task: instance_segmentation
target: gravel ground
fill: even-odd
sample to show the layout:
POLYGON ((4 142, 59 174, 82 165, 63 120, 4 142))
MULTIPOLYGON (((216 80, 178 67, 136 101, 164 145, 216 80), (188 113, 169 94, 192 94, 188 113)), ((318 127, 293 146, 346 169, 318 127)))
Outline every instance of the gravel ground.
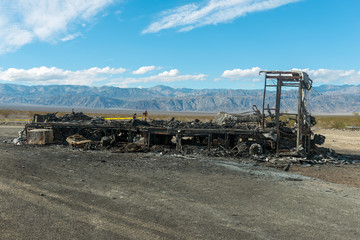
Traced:
POLYGON ((170 156, 151 153, 131 154, 91 151, 72 150, 61 146, 52 146, 38 147, 9 145, 1 141, 17 136, 18 127, 0 127, 0 239, 360 239, 360 189, 268 168, 254 164, 246 164, 225 158, 221 158, 170 156))

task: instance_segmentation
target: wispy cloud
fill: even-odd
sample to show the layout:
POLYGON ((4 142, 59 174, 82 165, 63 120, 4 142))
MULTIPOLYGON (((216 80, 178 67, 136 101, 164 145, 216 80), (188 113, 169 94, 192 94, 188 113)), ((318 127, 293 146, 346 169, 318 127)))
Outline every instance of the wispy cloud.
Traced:
MULTIPOLYGON (((102 68, 96 67, 76 71, 66 70, 55 67, 47 67, 43 66, 29 69, 10 68, 5 70, 0 69, 0 81, 21 84, 27 84, 31 85, 35 84, 42 85, 49 85, 53 84, 60 85, 97 85, 99 84, 122 87, 141 83, 155 82, 153 83, 164 82, 169 83, 179 81, 185 81, 189 80, 194 81, 201 81, 206 80, 207 75, 203 74, 197 74, 193 75, 189 74, 181 74, 178 69, 172 69, 168 71, 164 71, 157 74, 146 77, 126 77, 133 72, 129 72, 124 68, 116 68, 106 67, 102 68), (127 72, 128 75, 123 74, 127 72)), ((160 69, 160 67, 155 67, 155 69, 160 69)))
POLYGON ((0 4, 0 54, 15 50, 36 40, 50 42, 60 40, 65 41, 77 37, 69 32, 69 28, 75 24, 91 21, 96 15, 115 0, 39 0, 35 1, 23 0, 14 0, 10 1, 2 1, 0 4))
POLYGON ((358 70, 342 70, 322 69, 312 70, 308 68, 306 69, 292 69, 295 70, 301 70, 307 72, 312 79, 316 82, 323 83, 330 83, 330 84, 335 82, 337 83, 350 84, 359 84, 360 82, 360 71, 358 70))
POLYGON ((81 33, 77 32, 79 33, 71 34, 70 34, 60 39, 60 40, 64 42, 72 40, 78 37, 79 36, 81 36, 81 33))
MULTIPOLYGON (((295 68, 291 70, 299 70, 307 72, 312 80, 314 80, 314 83, 337 84, 359 84, 360 80, 360 70, 343 70, 321 69, 313 70, 308 68, 306 69, 297 69, 295 68)), ((221 78, 215 79, 218 81, 224 80, 241 81, 247 81, 258 82, 263 77, 258 75, 260 71, 265 70, 258 67, 254 67, 249 69, 238 69, 226 70, 222 73, 221 78)))
POLYGON ((151 76, 147 77, 137 78, 127 78, 120 80, 122 81, 117 82, 118 85, 127 85, 137 83, 158 82, 167 82, 167 83, 179 81, 185 81, 189 80, 196 81, 201 81, 206 80, 207 75, 203 74, 191 75, 182 75, 179 70, 175 69, 171 69, 170 71, 165 71, 156 75, 151 76))
POLYGON ((194 3, 181 6, 164 12, 160 14, 160 19, 149 25, 142 33, 155 33, 165 29, 175 28, 179 31, 189 31, 195 28, 207 25, 214 25, 227 22, 237 18, 242 17, 249 13, 272 9, 291 3, 296 2, 301 0, 207 0, 197 4, 194 3))
POLYGON ((141 75, 147 73, 156 69, 156 66, 145 66, 141 67, 138 69, 132 72, 132 74, 137 75, 141 75))
POLYGON ((90 85, 95 82, 107 80, 115 75, 124 73, 127 70, 123 68, 113 68, 107 67, 101 68, 95 67, 83 70, 73 71, 60 69, 55 67, 48 67, 42 66, 42 67, 27 69, 22 69, 10 68, 4 71, 0 71, 0 80, 9 82, 20 83, 42 84, 46 85, 53 84, 68 85, 66 84, 75 85, 90 85))
POLYGON ((235 79, 243 78, 256 77, 259 75, 259 71, 261 71, 261 68, 257 67, 254 67, 250 69, 241 69, 225 70, 221 76, 226 78, 235 79))
MULTIPOLYGON (((0 81, 21 84, 26 84, 31 85, 35 84, 44 85, 56 84, 61 85, 108 85, 121 87, 130 86, 137 86, 143 83, 169 83, 183 81, 204 81, 208 79, 208 75, 204 74, 183 74, 177 69, 172 69, 148 76, 135 75, 130 71, 124 68, 115 68, 107 66, 102 68, 96 67, 85 69, 72 71, 55 67, 49 67, 44 66, 28 69, 11 68, 7 69, 0 69, 0 81)), ((360 71, 352 69, 348 70, 316 69, 318 70, 308 69, 291 69, 294 70, 301 70, 307 72, 315 84, 360 84, 360 71)), ((230 70, 226 70, 221 74, 221 78, 215 79, 215 81, 231 81, 254 82, 263 81, 263 76, 259 75, 259 71, 264 70, 259 67, 251 67, 253 68, 243 69, 238 68, 230 70)), ((160 67, 155 67, 154 71, 160 69, 160 67)), ((140 67, 137 71, 144 67, 140 67)))

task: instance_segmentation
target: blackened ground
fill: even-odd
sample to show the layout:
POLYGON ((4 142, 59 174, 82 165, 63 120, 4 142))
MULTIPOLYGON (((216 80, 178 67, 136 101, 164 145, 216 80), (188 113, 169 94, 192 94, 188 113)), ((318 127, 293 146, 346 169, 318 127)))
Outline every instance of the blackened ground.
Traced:
MULTIPOLYGON (((360 189, 331 183, 260 166, 240 163, 232 159, 166 155, 150 153, 114 153, 103 151, 81 151, 59 146, 32 147, 7 144, 0 142, 0 239, 360 239, 360 189)), ((1 127, 0 132, 0 140, 8 139, 16 136, 19 128, 1 127)))

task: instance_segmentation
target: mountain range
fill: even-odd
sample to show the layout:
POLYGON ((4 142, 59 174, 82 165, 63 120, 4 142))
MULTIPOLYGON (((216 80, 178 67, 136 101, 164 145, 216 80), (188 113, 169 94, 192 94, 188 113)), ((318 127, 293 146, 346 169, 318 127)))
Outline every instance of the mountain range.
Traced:
MULTIPOLYGON (((221 89, 205 89, 173 88, 161 85, 149 88, 120 88, 107 86, 97 87, 66 85, 30 86, 11 84, 0 84, 0 104, 14 104, 19 105, 23 104, 32 105, 54 106, 86 108, 110 108, 165 111, 199 111, 216 112, 220 111, 229 112, 242 112, 251 110, 253 105, 257 105, 260 110, 262 107, 262 102, 263 90, 221 89)), ((321 85, 312 89, 307 96, 308 107, 312 113, 345 113, 360 112, 360 85, 321 85)), ((296 110, 297 102, 297 90, 282 91, 282 111, 292 111, 296 110)), ((270 106, 274 106, 275 92, 268 91, 266 101, 270 103, 270 106)))

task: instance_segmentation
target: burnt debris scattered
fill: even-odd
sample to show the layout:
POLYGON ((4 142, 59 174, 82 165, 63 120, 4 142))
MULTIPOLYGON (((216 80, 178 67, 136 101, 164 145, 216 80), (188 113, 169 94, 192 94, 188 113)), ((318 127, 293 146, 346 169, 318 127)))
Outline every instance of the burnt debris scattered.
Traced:
POLYGON ((57 118, 57 113, 51 113, 44 115, 35 114, 32 122, 28 123, 18 139, 13 141, 17 144, 65 144, 75 148, 81 148, 87 150, 110 150, 116 152, 152 152, 164 154, 168 153, 177 154, 196 154, 216 156, 249 157, 264 162, 284 161, 288 163, 329 163, 337 160, 337 154, 331 151, 318 146, 325 142, 325 136, 314 134, 310 128, 316 124, 315 118, 308 113, 306 106, 306 93, 311 90, 312 81, 305 72, 297 71, 282 72, 278 71, 260 72, 265 74, 265 85, 262 112, 255 105, 251 112, 239 114, 218 113, 211 122, 202 122, 198 119, 190 122, 179 121, 173 118, 169 121, 161 120, 150 120, 147 111, 142 120, 135 115, 127 120, 115 120, 88 116, 80 112, 73 112, 57 118), (298 112, 293 114, 280 112, 282 87, 297 87, 298 99, 298 112), (275 88, 276 94, 276 101, 270 101, 266 94, 267 88, 275 88))

